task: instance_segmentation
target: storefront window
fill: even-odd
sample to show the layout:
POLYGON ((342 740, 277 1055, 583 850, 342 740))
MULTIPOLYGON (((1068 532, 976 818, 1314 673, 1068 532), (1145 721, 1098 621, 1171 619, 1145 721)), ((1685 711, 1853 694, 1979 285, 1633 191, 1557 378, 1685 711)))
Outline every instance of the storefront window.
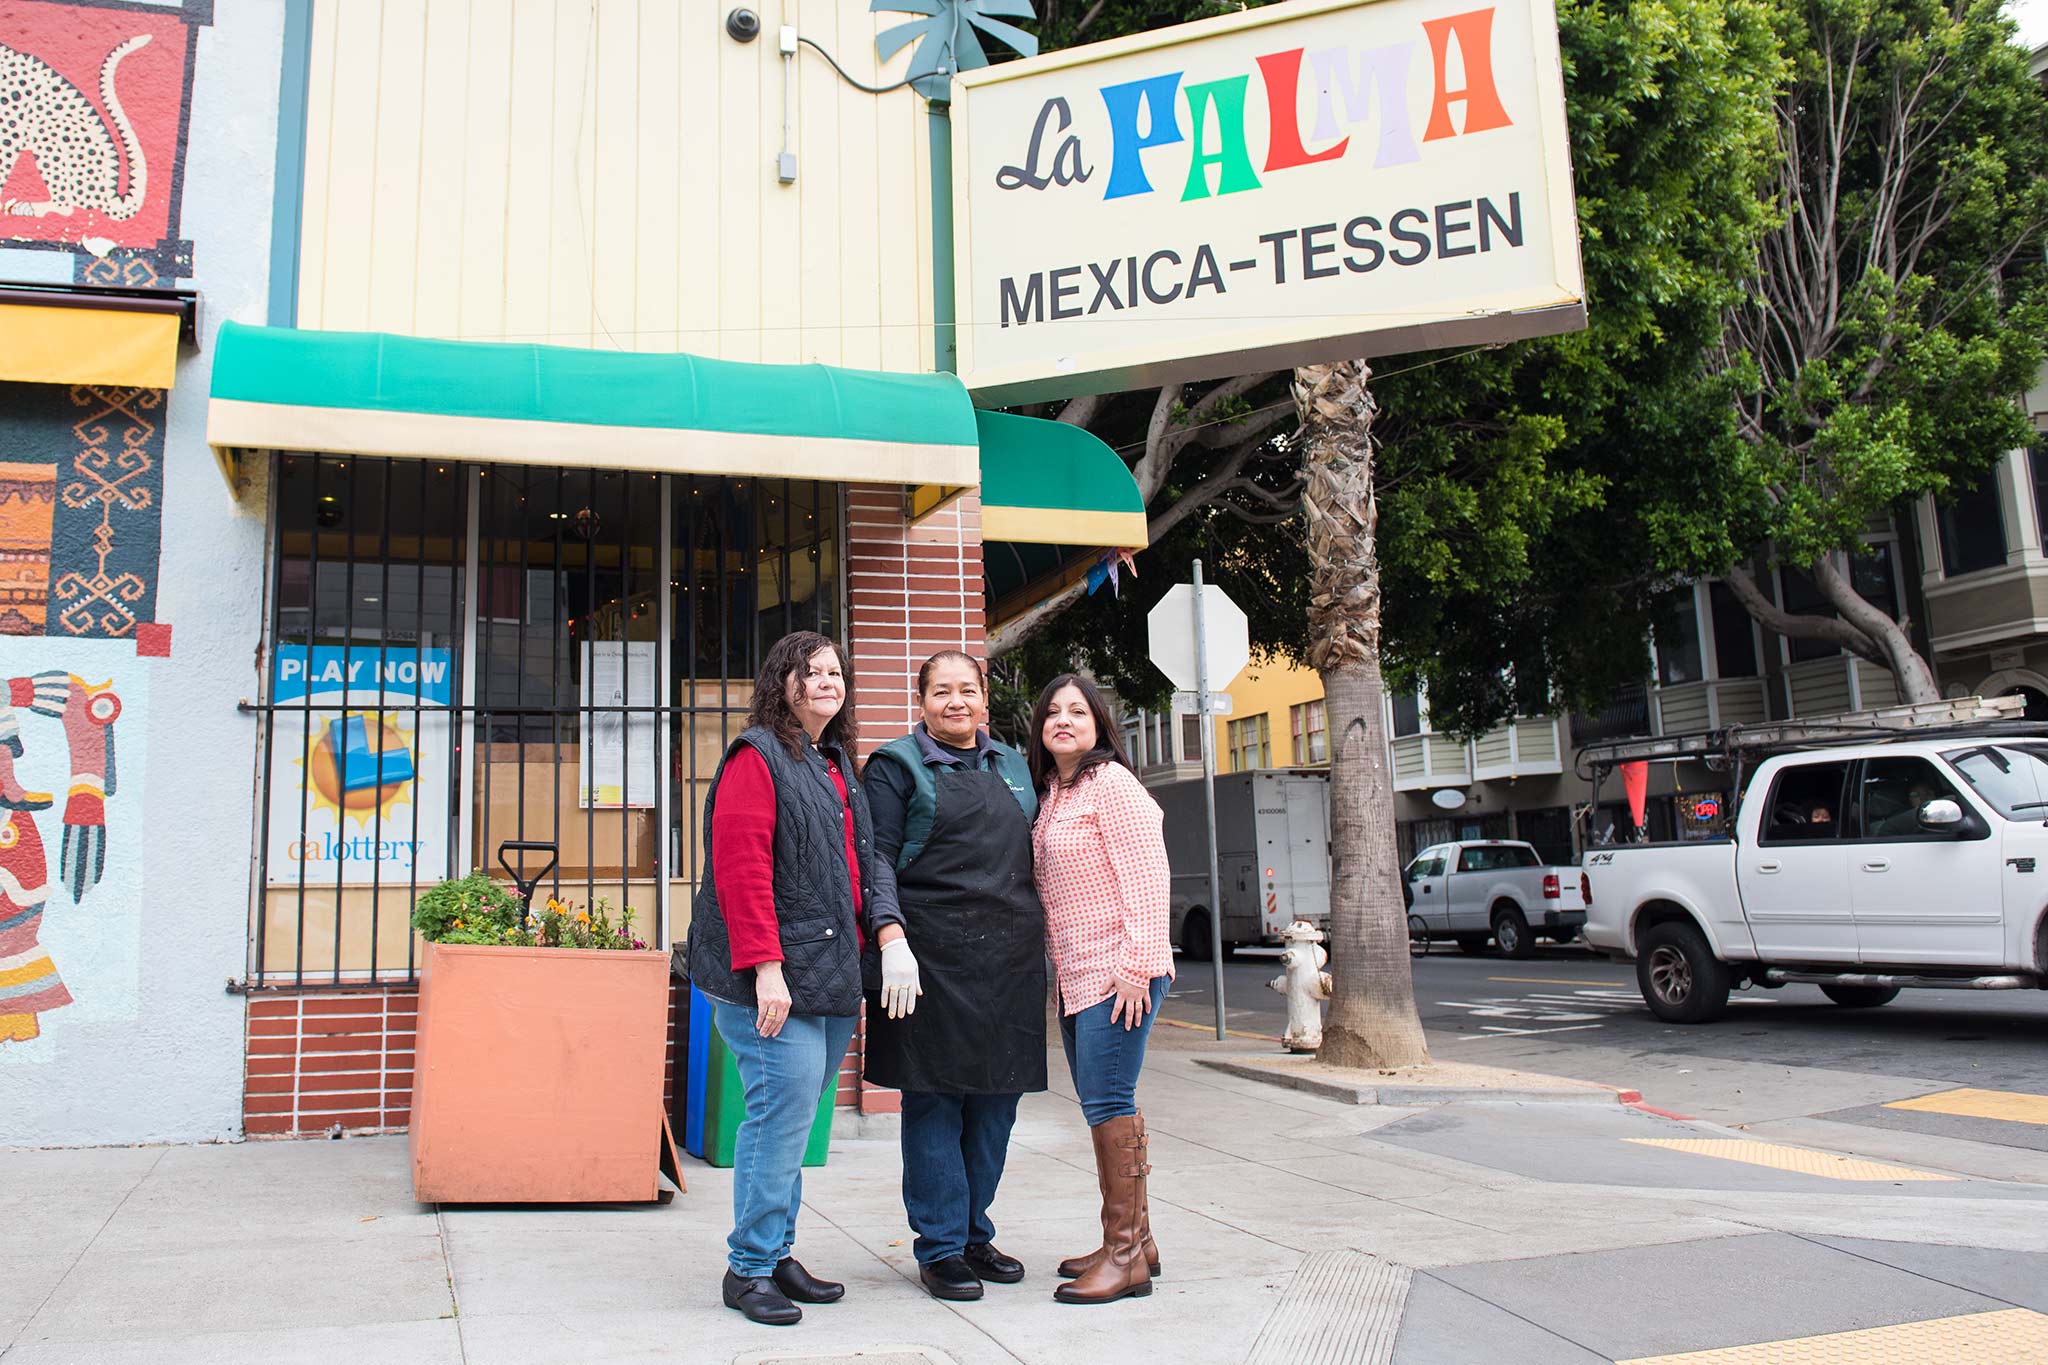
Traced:
POLYGON ((1546 865, 1570 865, 1576 860, 1573 846, 1571 813, 1568 807, 1551 807, 1539 809, 1518 811, 1514 816, 1515 836, 1535 847, 1539 860, 1546 865))
MULTIPOLYGON (((252 976, 268 984, 410 979, 416 958, 408 917, 418 892, 446 876, 498 865, 507 840, 548 844, 557 863, 536 895, 633 906, 641 938, 662 942, 666 907, 694 880, 701 856, 700 804, 725 747, 744 725, 755 671, 768 644, 793 629, 840 635, 839 490, 832 484, 289 454, 277 457, 271 687, 263 738, 266 884, 252 976)), ((537 873, 548 853, 519 854, 514 863, 537 873)))

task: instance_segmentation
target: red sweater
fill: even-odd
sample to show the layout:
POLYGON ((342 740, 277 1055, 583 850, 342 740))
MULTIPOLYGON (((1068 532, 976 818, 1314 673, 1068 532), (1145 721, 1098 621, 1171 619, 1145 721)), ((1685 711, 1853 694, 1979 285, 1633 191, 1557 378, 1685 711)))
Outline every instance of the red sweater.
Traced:
MULTIPOLYGON (((718 785, 712 813, 712 849, 715 892, 727 927, 732 969, 738 972, 765 962, 780 962, 783 956, 773 898, 773 843, 776 820, 776 800, 772 777, 764 758, 750 745, 741 747, 727 763, 718 785)), ((828 758, 827 765, 840 796, 844 821, 846 857, 851 880, 857 947, 860 943, 861 888, 855 832, 846 779, 837 765, 828 758)))

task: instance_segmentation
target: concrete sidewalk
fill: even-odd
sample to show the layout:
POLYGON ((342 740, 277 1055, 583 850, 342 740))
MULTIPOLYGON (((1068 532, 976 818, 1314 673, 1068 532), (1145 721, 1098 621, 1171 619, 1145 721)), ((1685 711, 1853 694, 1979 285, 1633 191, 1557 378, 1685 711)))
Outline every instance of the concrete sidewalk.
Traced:
MULTIPOLYGON (((1152 1209, 1165 1271, 1150 1298, 1085 1310, 1051 1303, 1052 1263, 1094 1243, 1096 1203, 1088 1137, 1056 1063, 1055 1092, 1026 1100, 996 1215, 1001 1246, 1031 1267, 1027 1280, 970 1305, 937 1303, 916 1285, 892 1141, 837 1141, 827 1168, 809 1173, 797 1255, 850 1288, 843 1304, 811 1308, 796 1329, 755 1328, 718 1303, 730 1175, 691 1163, 688 1194, 668 1206, 434 1210, 411 1201, 404 1138, 195 1147, 0 1152, 0 1359, 11 1365, 51 1362, 597 1361, 1134 1362, 1579 1362, 1637 1359, 1852 1332, 1803 1347, 1802 1360, 2048 1359, 2048 1187, 1817 1155, 1618 1105, 1463 1103, 1427 1109, 1352 1105, 1199 1067, 1191 1038, 1154 1050, 1140 1091, 1153 1139, 1152 1209)), ((1701 1364, 1779 1357, 1720 1351, 1701 1364)))

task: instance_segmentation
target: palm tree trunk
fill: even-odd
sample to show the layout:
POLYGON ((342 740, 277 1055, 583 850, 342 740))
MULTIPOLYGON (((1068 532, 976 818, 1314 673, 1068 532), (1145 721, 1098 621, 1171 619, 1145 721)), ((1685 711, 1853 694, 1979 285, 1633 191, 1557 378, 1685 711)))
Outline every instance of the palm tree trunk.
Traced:
POLYGON ((1332 967, 1335 989, 1318 1059, 1331 1065, 1388 1067, 1427 1062, 1426 1045, 1414 1001, 1404 903, 1399 889, 1391 774, 1385 729, 1380 661, 1380 585, 1375 543, 1374 449, 1371 426, 1377 408, 1369 390, 1370 368, 1363 360, 1298 368, 1293 381, 1303 443, 1308 549, 1311 566, 1310 661, 1323 680, 1331 759, 1330 815, 1332 967))

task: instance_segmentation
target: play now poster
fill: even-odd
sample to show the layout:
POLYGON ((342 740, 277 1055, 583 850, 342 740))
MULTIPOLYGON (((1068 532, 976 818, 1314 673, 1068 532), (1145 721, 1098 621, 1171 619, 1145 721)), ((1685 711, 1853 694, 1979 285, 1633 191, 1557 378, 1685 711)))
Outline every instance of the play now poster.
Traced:
POLYGON ((268 868, 269 883, 323 885, 406 884, 415 874, 423 885, 447 876, 451 737, 454 672, 451 650, 437 649, 283 645, 275 652, 272 675, 272 719, 268 868))

